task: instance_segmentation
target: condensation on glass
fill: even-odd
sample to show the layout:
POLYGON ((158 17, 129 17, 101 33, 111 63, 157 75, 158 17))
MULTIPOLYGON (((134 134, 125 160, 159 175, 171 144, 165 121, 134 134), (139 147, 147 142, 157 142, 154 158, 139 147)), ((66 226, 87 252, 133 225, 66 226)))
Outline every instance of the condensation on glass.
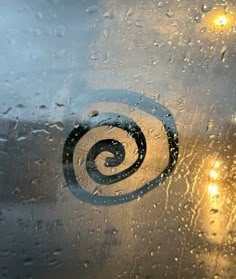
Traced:
POLYGON ((40 278, 49 279, 80 278, 84 279, 95 278, 155 278, 236 278, 236 186, 235 181, 236 161, 235 130, 236 120, 235 110, 236 98, 236 1, 155 1, 66 0, 18 1, 0 1, 0 253, 0 278, 40 278))

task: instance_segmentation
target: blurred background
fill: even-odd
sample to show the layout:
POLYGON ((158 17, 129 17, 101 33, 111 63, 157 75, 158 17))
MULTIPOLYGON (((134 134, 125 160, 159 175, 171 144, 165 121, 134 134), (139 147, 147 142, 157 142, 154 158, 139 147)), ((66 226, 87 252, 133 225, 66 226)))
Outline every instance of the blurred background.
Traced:
POLYGON ((236 0, 226 1, 154 1, 68 0, 12 1, 0 0, 0 236, 0 278, 83 278, 130 278, 236 278, 236 190, 235 177, 236 147, 235 143, 236 127, 236 42, 236 0), (137 106, 130 106, 118 101, 108 105, 104 100, 82 108, 77 99, 104 89, 115 95, 115 89, 133 91, 167 107, 174 115, 179 137, 179 158, 175 169, 169 178, 145 195, 125 204, 114 206, 96 206, 80 201, 69 190, 64 177, 62 159, 64 143, 70 132, 92 111, 121 113, 133 119, 141 127, 147 142, 147 154, 141 168, 130 177, 110 186, 97 185, 88 175, 85 168, 86 154, 93 144, 104 138, 113 138, 121 141, 126 151, 125 161, 116 168, 104 168, 104 160, 109 154, 101 153, 96 162, 99 169, 105 174, 113 174, 130 165, 137 155, 135 142, 123 130, 106 127, 91 130, 76 147, 74 157, 74 168, 77 177, 88 191, 96 195, 120 195, 137 189, 161 173, 168 161, 168 142, 160 121, 137 106))

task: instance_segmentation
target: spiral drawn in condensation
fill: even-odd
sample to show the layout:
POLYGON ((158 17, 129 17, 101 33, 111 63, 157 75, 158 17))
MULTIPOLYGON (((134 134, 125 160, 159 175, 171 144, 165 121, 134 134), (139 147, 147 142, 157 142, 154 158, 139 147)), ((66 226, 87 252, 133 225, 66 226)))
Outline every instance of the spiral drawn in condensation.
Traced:
POLYGON ((174 119, 171 113, 167 108, 160 104, 155 102, 149 98, 136 93, 124 90, 102 90, 87 92, 79 97, 78 102, 78 110, 95 103, 102 102, 107 104, 111 103, 126 104, 132 107, 136 107, 141 110, 155 117, 162 122, 168 140, 169 156, 169 160, 167 165, 162 172, 162 173, 144 185, 140 185, 139 189, 117 196, 109 196, 95 195, 86 190, 78 181, 76 177, 73 162, 74 153, 76 145, 80 143, 80 139, 88 132, 92 129, 104 126, 117 127, 127 132, 133 139, 138 149, 138 155, 136 161, 126 169, 112 175, 105 175, 97 169, 96 159, 99 154, 106 151, 111 153, 114 156, 105 158, 105 167, 115 167, 119 165, 124 161, 125 155, 125 149, 121 142, 114 139, 104 139, 97 142, 91 147, 87 154, 86 161, 86 170, 91 179, 96 183, 110 187, 114 184, 129 177, 139 169, 145 159, 147 145, 145 137, 141 129, 131 118, 121 114, 113 112, 94 113, 84 120, 81 121, 71 132, 65 142, 63 153, 63 169, 66 182, 71 192, 79 199, 88 203, 105 206, 125 203, 142 196, 157 186, 167 178, 172 172, 177 162, 178 156, 178 135, 174 119))

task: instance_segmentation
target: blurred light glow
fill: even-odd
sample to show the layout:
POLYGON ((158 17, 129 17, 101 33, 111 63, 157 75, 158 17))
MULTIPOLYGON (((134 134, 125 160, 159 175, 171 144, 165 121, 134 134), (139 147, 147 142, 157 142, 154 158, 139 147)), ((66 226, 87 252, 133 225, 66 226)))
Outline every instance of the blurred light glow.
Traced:
POLYGON ((214 167, 219 168, 220 164, 219 160, 218 162, 217 160, 214 165, 214 167))
POLYGON ((227 7, 227 9, 226 9, 222 7, 216 7, 202 18, 202 26, 206 27, 209 32, 217 33, 219 32, 223 32, 227 34, 228 34, 232 31, 235 26, 235 21, 236 9, 232 5, 227 7))
POLYGON ((228 23, 228 19, 225 15, 221 15, 217 17, 216 17, 214 21, 214 22, 217 26, 222 27, 226 26, 228 23))
POLYGON ((218 175, 218 172, 215 170, 211 170, 210 173, 210 178, 213 179, 217 179, 218 175))
POLYGON ((220 160, 216 159, 212 159, 210 164, 212 169, 215 169, 213 170, 217 171, 215 170, 219 168, 221 164, 220 160))
POLYGON ((209 184, 208 187, 208 191, 211 197, 214 197, 218 195, 219 194, 219 190, 217 185, 215 184, 209 184))

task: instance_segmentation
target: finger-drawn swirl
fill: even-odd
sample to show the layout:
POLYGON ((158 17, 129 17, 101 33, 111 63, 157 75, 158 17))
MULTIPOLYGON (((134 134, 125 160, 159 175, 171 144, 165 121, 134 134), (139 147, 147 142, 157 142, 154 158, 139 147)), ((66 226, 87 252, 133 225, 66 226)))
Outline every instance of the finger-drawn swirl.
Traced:
POLYGON ((97 102, 114 103, 114 102, 126 104, 133 107, 137 107, 142 110, 154 116, 162 122, 168 140, 169 152, 169 161, 162 173, 138 189, 128 193, 117 196, 108 196, 94 195, 88 191, 80 184, 76 178, 73 162, 74 151, 77 144, 79 144, 80 140, 86 133, 92 129, 103 126, 117 127, 127 132, 132 137, 136 144, 138 149, 138 155, 136 161, 126 169, 118 173, 111 175, 105 175, 98 170, 96 163, 96 159, 99 154, 105 151, 109 152, 114 156, 106 158, 105 163, 105 167, 114 167, 119 165, 124 161, 125 155, 125 150, 123 144, 114 139, 104 139, 95 143, 88 152, 86 160, 86 170, 88 174, 93 181, 99 184, 106 185, 111 185, 129 177, 139 169, 145 158, 147 145, 145 137, 140 127, 130 118, 124 115, 112 112, 107 112, 95 114, 80 122, 78 126, 73 129, 66 140, 63 152, 63 167, 65 179, 70 190, 75 196, 81 200, 92 204, 101 205, 112 205, 125 203, 141 196, 156 187, 170 175, 176 164, 178 156, 178 136, 174 118, 168 109, 162 105, 146 97, 133 92, 122 90, 100 90, 102 91, 87 92, 79 97, 78 104, 81 108, 97 102))

